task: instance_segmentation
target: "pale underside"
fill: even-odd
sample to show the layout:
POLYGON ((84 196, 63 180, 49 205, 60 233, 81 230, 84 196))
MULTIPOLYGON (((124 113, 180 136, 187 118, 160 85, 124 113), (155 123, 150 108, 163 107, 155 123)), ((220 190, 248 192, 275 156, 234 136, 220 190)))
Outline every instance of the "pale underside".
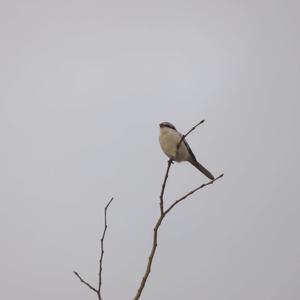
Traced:
POLYGON ((177 151, 177 146, 180 141, 182 136, 176 131, 170 128, 163 128, 162 127, 161 132, 159 139, 160 144, 163 151, 168 157, 178 162, 183 161, 190 161, 191 159, 191 154, 190 154, 185 142, 183 140, 181 143, 177 151))

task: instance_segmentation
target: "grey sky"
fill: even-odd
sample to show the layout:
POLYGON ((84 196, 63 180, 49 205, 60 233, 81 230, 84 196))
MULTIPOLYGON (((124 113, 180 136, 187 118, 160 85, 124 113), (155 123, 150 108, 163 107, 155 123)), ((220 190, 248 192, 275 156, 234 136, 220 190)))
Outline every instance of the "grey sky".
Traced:
MULTIPOLYGON (((224 179, 188 199, 170 215, 162 228, 157 256, 142 299, 271 300, 295 300, 300 298, 299 185, 300 72, 299 1, 30 1, 1 1, 0 8, 0 81, 1 190, 0 231, 1 241, 0 264, 0 299, 11 300, 21 299, 95 299, 95 295, 85 288, 71 272, 75 269, 93 284, 97 279, 99 239, 103 226, 103 206, 112 195, 116 198, 110 209, 104 268, 104 299, 132 299, 141 278, 149 252, 153 224, 159 212, 158 198, 167 160, 158 145, 158 122, 171 121, 183 133, 203 118, 207 121, 190 135, 188 140, 198 160, 216 175, 225 171, 224 179)), ((207 180, 188 163, 173 165, 167 188, 167 197, 169 201, 207 180)))

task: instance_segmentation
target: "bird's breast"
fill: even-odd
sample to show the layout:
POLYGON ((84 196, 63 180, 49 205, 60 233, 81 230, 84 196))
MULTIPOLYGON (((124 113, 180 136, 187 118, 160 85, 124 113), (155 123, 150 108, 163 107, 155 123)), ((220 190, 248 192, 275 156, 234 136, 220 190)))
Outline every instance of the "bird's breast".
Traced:
POLYGON ((179 148, 177 151, 177 146, 181 139, 181 137, 178 133, 173 130, 171 131, 165 131, 161 132, 159 139, 160 144, 163 151, 168 157, 173 159, 176 161, 182 161, 187 160, 188 156, 188 152, 186 148, 183 143, 181 143, 179 148))

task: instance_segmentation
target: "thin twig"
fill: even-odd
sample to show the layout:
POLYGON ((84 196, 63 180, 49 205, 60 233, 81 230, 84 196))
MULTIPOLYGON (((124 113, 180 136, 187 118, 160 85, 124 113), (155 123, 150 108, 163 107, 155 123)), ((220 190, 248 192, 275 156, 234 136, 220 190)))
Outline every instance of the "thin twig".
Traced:
POLYGON ((101 295, 102 277, 102 272, 103 266, 102 268, 103 263, 104 249, 104 240, 107 228, 108 227, 107 222, 107 210, 109 206, 113 200, 114 199, 113 196, 105 207, 104 212, 104 228, 103 233, 101 239, 101 254, 99 262, 99 281, 98 288, 99 300, 103 299, 102 298, 101 295))
POLYGON ((200 125, 206 121, 204 119, 199 122, 194 126, 183 136, 184 138, 188 135, 200 125))
POLYGON ((103 266, 102 268, 103 263, 104 249, 104 240, 107 228, 108 227, 107 222, 107 211, 109 206, 113 200, 115 198, 111 198, 109 202, 107 204, 104 209, 104 228, 101 239, 101 253, 99 261, 99 272, 98 277, 99 275, 98 289, 95 288, 81 277, 76 271, 73 271, 74 274, 78 277, 80 281, 88 287, 97 294, 99 300, 102 300, 101 292, 102 282, 102 272, 103 266))
POLYGON ((182 135, 182 136, 178 144, 177 145, 176 151, 176 155, 177 157, 178 148, 179 150, 180 145, 186 137, 200 125, 206 121, 203 119, 190 129, 186 134, 182 135))
POLYGON ((224 176, 224 174, 222 174, 220 175, 214 179, 204 184, 203 184, 189 192, 183 196, 181 197, 172 204, 169 208, 165 210, 165 215, 171 211, 176 205, 191 195, 197 191, 207 186, 212 184, 216 181, 224 176))
POLYGON ((98 293, 97 289, 96 289, 87 282, 75 271, 72 272, 78 277, 81 282, 87 286, 92 290, 97 293, 98 293))
POLYGON ((171 160, 170 158, 168 161, 168 164, 165 176, 163 182, 161 191, 160 196, 160 210, 162 215, 164 212, 164 202, 163 198, 165 190, 166 184, 167 181, 170 168, 173 162, 172 158, 171 160))

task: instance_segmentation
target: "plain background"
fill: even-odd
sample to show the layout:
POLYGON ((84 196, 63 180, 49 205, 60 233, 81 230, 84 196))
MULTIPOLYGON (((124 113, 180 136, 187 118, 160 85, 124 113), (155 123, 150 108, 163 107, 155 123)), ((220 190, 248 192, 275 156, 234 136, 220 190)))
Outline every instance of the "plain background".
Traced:
MULTIPOLYGON (((0 222, 0 298, 5 300, 28 299, 97 299, 71 272, 75 269, 87 280, 95 285, 97 278, 100 237, 103 227, 103 208, 111 196, 116 197, 109 210, 109 225, 106 242, 103 294, 107 300, 132 299, 143 274, 151 243, 153 225, 159 213, 159 194, 167 160, 158 144, 159 122, 166 121, 173 122, 180 131, 185 132, 203 118, 207 121, 187 138, 198 160, 214 174, 226 173, 224 178, 194 195, 175 209, 163 225, 152 271, 141 299, 272 300, 295 300, 300 298, 299 185, 300 72, 299 1, 217 1, 31 1, 1 1, 0 5, 1 44, 0 51, 0 130, 1 142, 0 153, 1 199, 0 222)), ((190 165, 183 162, 172 167, 166 193, 168 203, 207 180, 203 175, 190 165)))

